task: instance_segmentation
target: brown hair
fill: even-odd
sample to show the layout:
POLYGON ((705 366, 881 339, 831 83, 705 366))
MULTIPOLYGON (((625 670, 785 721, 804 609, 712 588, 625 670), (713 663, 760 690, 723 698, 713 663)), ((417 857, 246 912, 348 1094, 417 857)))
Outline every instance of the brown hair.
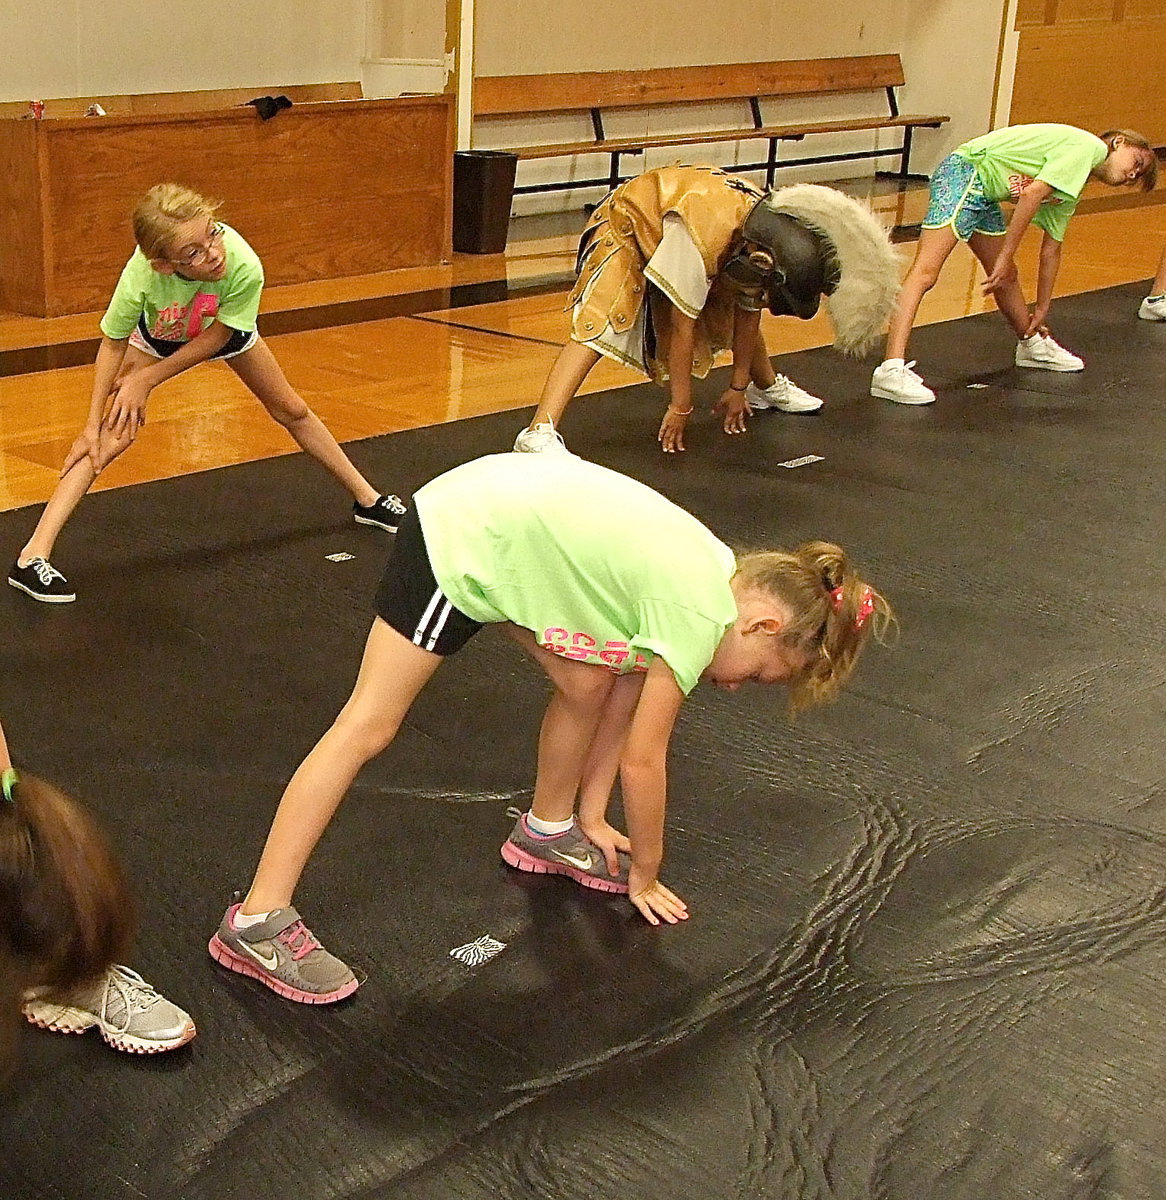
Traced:
POLYGON ((1143 191, 1150 191, 1156 186, 1158 177, 1158 159, 1155 149, 1144 136, 1135 131, 1126 129, 1112 129, 1098 135, 1106 144, 1111 154, 1114 149, 1114 140, 1120 136, 1126 143, 1149 151, 1149 163, 1138 178, 1138 186, 1143 191))
POLYGON ((173 249, 172 240, 178 227, 200 216, 213 217, 221 205, 221 201, 213 201, 182 185, 172 182, 157 185, 151 188, 137 205, 133 215, 133 229, 136 242, 148 259, 165 258, 173 249))
POLYGON ((740 556, 737 575, 745 585, 767 593, 787 606, 794 618, 783 634, 786 640, 811 655, 810 665, 790 682, 790 713, 835 699, 855 667, 860 654, 872 636, 880 643, 895 620, 890 604, 855 571, 841 547, 823 540, 803 543, 793 551, 757 551, 740 556))
POLYGON ((92 819, 74 802, 52 785, 31 775, 7 775, 8 786, 0 798, 0 1072, 5 1062, 23 993, 34 986, 62 992, 97 978, 111 963, 124 957, 134 928, 133 910, 124 876, 106 840, 92 819))

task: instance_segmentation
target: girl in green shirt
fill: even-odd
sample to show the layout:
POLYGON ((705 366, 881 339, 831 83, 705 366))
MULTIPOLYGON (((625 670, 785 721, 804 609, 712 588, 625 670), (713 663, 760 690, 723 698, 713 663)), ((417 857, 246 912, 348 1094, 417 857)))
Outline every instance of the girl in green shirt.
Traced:
POLYGON ((441 663, 487 624, 501 624, 545 672, 554 690, 541 727, 533 802, 501 849, 506 863, 529 872, 565 875, 588 888, 625 894, 649 923, 675 923, 689 916, 685 902, 661 882, 668 745, 681 703, 700 680, 734 693, 745 682, 787 685, 793 709, 834 698, 869 640, 892 618, 888 603, 859 576, 840 547, 822 542, 737 557, 699 521, 645 485, 573 455, 500 454, 466 463, 422 487, 397 537, 354 691, 336 721, 295 773, 281 801, 250 892, 228 910, 208 948, 217 961, 296 1001, 325 1004, 351 994, 358 981, 346 965, 321 947, 292 906, 292 894, 310 854, 362 765, 389 745, 419 692, 441 663), (628 829, 626 835, 607 822, 608 801, 618 774, 628 829))
POLYGON ((1067 224, 1090 176, 1112 186, 1138 185, 1147 191, 1156 184, 1157 158, 1145 138, 1130 130, 1111 130, 1098 137, 1068 124, 1027 124, 997 130, 963 144, 940 164, 931 178, 931 200, 923 225, 914 261, 902 285, 889 328, 884 362, 873 372, 871 395, 907 405, 931 404, 936 396, 905 359, 909 336, 922 298, 935 282, 944 263, 959 241, 967 243, 986 271, 983 293, 991 295, 1018 338, 1015 365, 1056 371, 1079 371, 1085 362, 1054 341, 1046 325, 1067 224), (1021 288, 1013 258, 1030 222, 1043 230, 1035 307, 1030 313, 1021 288), (1006 224, 999 204, 1006 199, 1016 203, 1011 219, 1006 224))
POLYGON ((66 457, 60 479, 35 528, 7 576, 9 584, 42 603, 70 603, 77 597, 63 574, 49 561, 60 531, 99 473, 132 444, 145 423, 147 401, 154 386, 210 359, 224 359, 275 420, 352 494, 355 521, 394 532, 405 507, 396 495, 381 495, 360 473, 319 418, 291 386, 255 326, 264 279, 260 260, 240 235, 216 219, 216 204, 177 183, 152 187, 134 211, 134 232, 138 247, 126 265, 101 325, 102 333, 86 425, 66 457))

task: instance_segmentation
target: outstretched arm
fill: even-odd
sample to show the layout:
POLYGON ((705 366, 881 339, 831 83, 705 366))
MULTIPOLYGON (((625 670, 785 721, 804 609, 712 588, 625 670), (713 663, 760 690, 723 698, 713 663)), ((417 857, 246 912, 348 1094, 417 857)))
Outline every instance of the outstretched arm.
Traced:
POLYGON ((666 662, 658 655, 649 666, 620 759, 620 777, 631 845, 632 863, 629 875, 630 900, 650 923, 659 925, 659 918, 673 924, 688 917, 687 909, 683 901, 658 881, 658 875, 663 856, 663 833, 667 786, 666 759, 671 733, 684 696, 666 662))
POLYGON ((695 340, 696 320, 673 306, 669 310, 671 324, 668 351, 668 361, 670 400, 658 432, 658 439, 663 450, 669 453, 684 450, 683 437, 688 418, 693 409, 691 380, 695 340))
POLYGON ((0 771, 8 770, 12 765, 11 759, 5 738, 2 726, 0 726, 0 771))
POLYGON ((714 413, 723 411, 723 430, 729 434, 745 432, 749 410, 746 398, 746 389, 750 380, 755 350, 759 343, 761 311, 734 307, 733 354, 733 367, 729 386, 713 406, 714 413))

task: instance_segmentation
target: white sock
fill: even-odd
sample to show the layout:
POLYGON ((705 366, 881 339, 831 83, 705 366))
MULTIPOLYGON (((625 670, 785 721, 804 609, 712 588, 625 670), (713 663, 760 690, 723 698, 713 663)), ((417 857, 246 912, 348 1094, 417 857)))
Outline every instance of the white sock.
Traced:
POLYGON ((266 912, 259 914, 244 914, 240 911, 236 911, 232 919, 232 923, 236 929, 245 929, 261 923, 270 917, 271 912, 266 912))
POLYGON ((544 836, 553 836, 566 832, 576 823, 573 815, 563 822, 546 821, 535 817, 529 811, 526 815, 526 822, 528 827, 532 832, 544 836))
POLYGON ((888 367, 905 367, 906 363, 906 360, 902 358, 889 358, 884 360, 881 366, 888 367))
POLYGON ((1021 343, 1028 345, 1040 340, 1044 337, 1039 331, 1025 338, 1020 339, 1021 343))

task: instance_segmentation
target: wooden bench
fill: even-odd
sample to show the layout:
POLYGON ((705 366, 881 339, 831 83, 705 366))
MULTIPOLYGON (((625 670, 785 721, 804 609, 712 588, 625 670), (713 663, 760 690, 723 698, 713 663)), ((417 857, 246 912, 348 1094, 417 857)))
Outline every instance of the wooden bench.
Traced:
POLYGON ((945 114, 900 114, 895 89, 906 83, 901 60, 898 54, 626 71, 483 77, 474 80, 473 108, 475 119, 513 118, 530 114, 589 114, 594 136, 589 140, 509 147, 522 161, 590 154, 608 154, 610 165, 608 177, 518 186, 516 194, 601 186, 615 187, 624 178, 620 171, 621 155, 642 153, 649 148, 695 145, 757 139, 769 142, 765 161, 730 166, 736 172, 765 169, 767 187, 772 187, 776 169, 810 164, 898 156, 900 176, 908 176, 912 134, 917 127, 936 128, 950 119, 945 114), (749 123, 711 131, 694 131, 613 138, 606 137, 603 122, 604 111, 720 103, 737 102, 748 109, 749 123), (762 114, 762 100, 820 97, 884 91, 888 113, 847 119, 769 123, 762 114), (811 135, 883 130, 903 129, 902 142, 899 146, 777 160, 778 143, 802 140, 811 135))

